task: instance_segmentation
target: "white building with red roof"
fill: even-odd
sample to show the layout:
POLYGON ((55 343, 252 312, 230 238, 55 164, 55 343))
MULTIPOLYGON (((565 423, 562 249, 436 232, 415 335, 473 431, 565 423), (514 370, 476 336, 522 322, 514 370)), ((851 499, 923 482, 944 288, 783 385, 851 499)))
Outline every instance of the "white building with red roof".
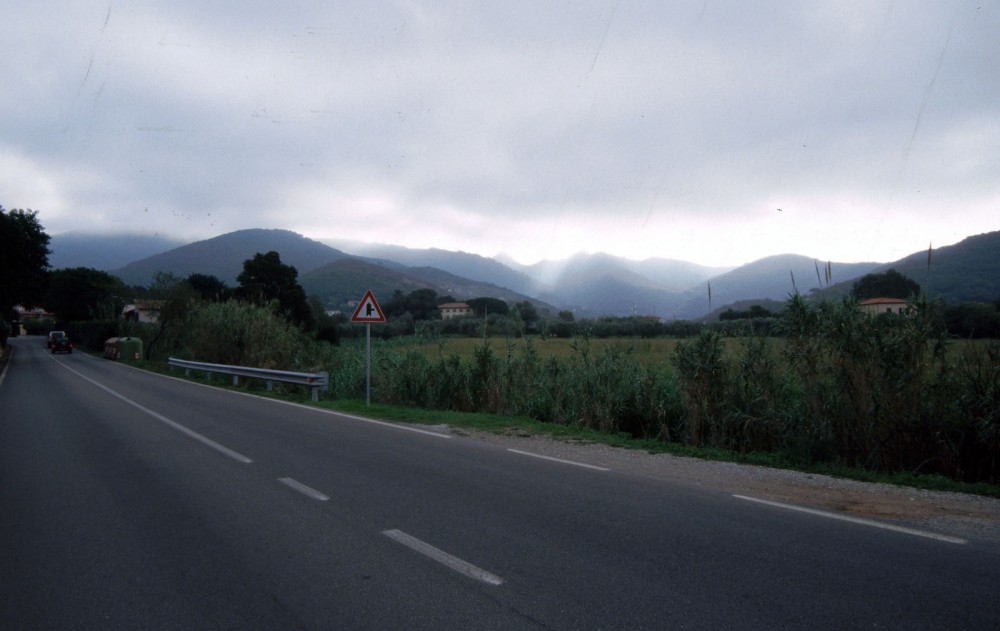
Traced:
POLYGON ((895 314, 906 314, 909 310, 908 302, 904 299, 883 297, 878 297, 862 300, 859 304, 863 312, 869 315, 877 315, 890 313, 895 314))

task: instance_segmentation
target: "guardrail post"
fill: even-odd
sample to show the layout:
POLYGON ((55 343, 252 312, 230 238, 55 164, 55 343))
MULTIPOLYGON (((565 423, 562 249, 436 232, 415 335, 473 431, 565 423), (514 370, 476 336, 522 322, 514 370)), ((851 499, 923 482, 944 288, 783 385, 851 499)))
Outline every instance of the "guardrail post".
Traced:
POLYGON ((318 376, 318 383, 311 388, 312 392, 312 399, 314 402, 318 402, 320 390, 324 391, 328 391, 329 387, 329 377, 328 372, 324 371, 315 374, 318 376))

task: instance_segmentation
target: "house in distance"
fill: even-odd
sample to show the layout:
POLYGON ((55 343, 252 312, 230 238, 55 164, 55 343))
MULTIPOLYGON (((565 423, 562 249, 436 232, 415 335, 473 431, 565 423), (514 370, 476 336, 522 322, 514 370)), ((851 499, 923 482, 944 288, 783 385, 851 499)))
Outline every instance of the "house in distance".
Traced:
POLYGON ((901 315, 906 313, 909 308, 906 300, 897 298, 879 297, 864 300, 859 303, 860 308, 865 314, 873 316, 883 314, 892 313, 901 315))
POLYGON ((445 303, 438 306, 441 312, 442 319, 445 320, 456 318, 469 317, 473 315, 473 311, 468 304, 461 302, 454 302, 450 303, 445 303))

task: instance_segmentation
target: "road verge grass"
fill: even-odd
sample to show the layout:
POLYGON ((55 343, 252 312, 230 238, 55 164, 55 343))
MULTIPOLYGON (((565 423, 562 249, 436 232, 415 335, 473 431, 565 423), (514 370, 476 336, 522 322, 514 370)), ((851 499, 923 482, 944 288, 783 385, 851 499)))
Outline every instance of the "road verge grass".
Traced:
POLYGON ((955 481, 941 475, 921 475, 908 473, 884 474, 861 468, 794 462, 777 454, 756 452, 742 453, 715 448, 697 447, 648 439, 634 438, 625 433, 609 434, 588 428, 541 422, 522 417, 509 417, 491 414, 426 410, 393 405, 375 404, 368 406, 361 400, 326 400, 319 403, 320 407, 351 414, 395 422, 428 425, 446 425, 454 430, 470 430, 525 437, 540 436, 577 443, 589 443, 643 451, 653 454, 664 454, 790 470, 873 483, 879 483, 930 490, 955 492, 995 497, 1000 497, 1000 487, 982 483, 971 484, 955 481))
POLYGON ((1000 486, 956 481, 941 475, 905 473, 888 474, 858 467, 797 461, 779 453, 749 452, 743 453, 725 449, 636 437, 624 432, 606 432, 580 425, 544 422, 521 416, 508 416, 488 413, 445 411, 379 403, 366 404, 362 399, 322 399, 314 403, 305 389, 294 386, 280 387, 268 392, 260 381, 246 380, 233 387, 227 376, 208 377, 196 372, 188 376, 162 362, 140 360, 119 362, 133 367, 221 388, 384 421, 421 425, 444 425, 459 433, 465 430, 524 437, 538 436, 580 444, 597 444, 620 448, 644 451, 651 454, 663 454, 797 471, 859 481, 938 491, 955 492, 1000 498, 1000 486))

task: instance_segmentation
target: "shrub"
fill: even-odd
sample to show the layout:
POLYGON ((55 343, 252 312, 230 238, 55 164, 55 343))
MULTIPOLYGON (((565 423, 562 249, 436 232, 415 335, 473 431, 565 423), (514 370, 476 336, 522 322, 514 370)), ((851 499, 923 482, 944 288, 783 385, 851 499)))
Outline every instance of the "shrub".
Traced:
POLYGON ((971 345, 964 349, 956 378, 962 393, 959 403, 963 416, 968 422, 959 432, 955 447, 962 455, 959 477, 966 481, 984 481, 994 484, 1000 484, 1000 342, 994 341, 985 346, 971 345))
POLYGON ((786 314, 787 347, 786 356, 801 383, 805 413, 822 426, 817 435, 831 437, 839 457, 848 464, 888 471, 924 469, 954 475, 956 467, 951 425, 957 421, 954 400, 955 389, 945 351, 944 340, 931 334, 926 303, 912 303, 912 315, 871 317, 862 313, 853 299, 848 298, 839 303, 824 303, 810 310, 799 297, 791 299, 786 314))
POLYGON ((309 340, 300 330, 270 308, 234 301, 219 303, 200 303, 190 311, 185 329, 186 333, 180 342, 183 353, 189 358, 204 362, 288 370, 309 369, 311 363, 308 350, 309 340))
POLYGON ((120 322, 116 320, 94 320, 90 321, 80 321, 67 323, 64 328, 73 344, 79 348, 95 352, 103 351, 105 342, 108 338, 120 336, 120 322))
POLYGON ((725 358, 725 353, 719 333, 705 330, 693 341, 679 343, 671 360, 677 371, 678 383, 684 408, 685 436, 687 443, 697 446, 703 444, 718 445, 725 444, 731 412, 727 405, 730 394, 730 367, 725 358))

